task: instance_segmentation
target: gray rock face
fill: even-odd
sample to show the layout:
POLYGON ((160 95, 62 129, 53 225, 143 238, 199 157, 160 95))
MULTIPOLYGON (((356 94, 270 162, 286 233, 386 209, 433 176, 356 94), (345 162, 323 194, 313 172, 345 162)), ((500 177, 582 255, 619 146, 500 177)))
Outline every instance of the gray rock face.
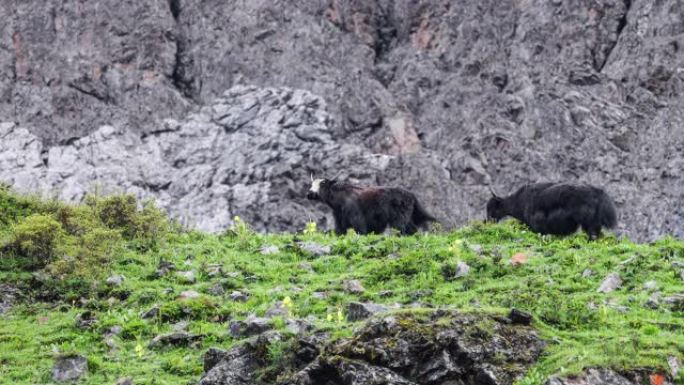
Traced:
POLYGON ((87 359, 81 356, 69 356, 65 357, 58 357, 55 361, 55 363, 52 369, 52 379, 56 382, 60 383, 73 382, 79 379, 87 372, 88 368, 87 359))
POLYGON ((592 2, 466 0, 374 1, 354 2, 306 0, 274 3, 266 0, 226 2, 189 0, 158 2, 147 0, 124 7, 112 0, 67 5, 57 0, 30 0, 0 5, 0 19, 12 21, 0 26, 0 123, 0 167, 0 179, 22 190, 60 191, 61 198, 78 201, 93 183, 101 183, 106 190, 122 190, 156 198, 171 213, 204 230, 223 230, 237 214, 258 230, 300 230, 310 218, 331 229, 330 212, 302 197, 309 174, 334 175, 369 184, 399 185, 413 190, 447 226, 482 218, 490 180, 502 194, 534 180, 579 180, 603 186, 615 198, 620 214, 619 231, 644 241, 667 233, 684 237, 684 62, 683 37, 684 11, 679 0, 643 0, 592 2))

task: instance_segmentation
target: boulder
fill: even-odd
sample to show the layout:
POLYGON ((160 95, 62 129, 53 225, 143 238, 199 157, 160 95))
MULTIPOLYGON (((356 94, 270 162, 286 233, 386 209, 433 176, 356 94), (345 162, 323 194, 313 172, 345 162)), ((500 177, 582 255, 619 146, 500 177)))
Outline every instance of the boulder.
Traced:
POLYGON ((59 383, 74 382, 78 380, 85 375, 88 370, 87 358, 80 356, 64 356, 56 358, 52 371, 52 378, 54 381, 59 383))

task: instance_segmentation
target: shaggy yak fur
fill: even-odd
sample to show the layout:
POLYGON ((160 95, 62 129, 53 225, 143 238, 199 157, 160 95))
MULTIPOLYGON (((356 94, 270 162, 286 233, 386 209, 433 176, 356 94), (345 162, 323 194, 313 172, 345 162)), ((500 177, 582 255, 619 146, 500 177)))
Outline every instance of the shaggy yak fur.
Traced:
POLYGON ((414 194, 401 188, 381 187, 361 187, 326 179, 317 179, 312 181, 312 185, 307 194, 307 199, 318 200, 332 207, 335 223, 335 231, 339 234, 345 234, 349 228, 353 228, 358 234, 381 233, 388 227, 396 228, 403 234, 414 234, 424 224, 435 220, 421 205, 414 194))
POLYGON ((525 223, 535 232, 543 234, 568 235, 573 233, 581 226, 591 239, 595 239, 600 236, 602 227, 613 228, 617 225, 616 211, 613 203, 609 196, 600 188, 584 184, 566 183, 537 183, 524 186, 508 197, 499 197, 495 195, 489 201, 487 205, 487 215, 488 219, 497 221, 506 216, 511 216, 525 223))

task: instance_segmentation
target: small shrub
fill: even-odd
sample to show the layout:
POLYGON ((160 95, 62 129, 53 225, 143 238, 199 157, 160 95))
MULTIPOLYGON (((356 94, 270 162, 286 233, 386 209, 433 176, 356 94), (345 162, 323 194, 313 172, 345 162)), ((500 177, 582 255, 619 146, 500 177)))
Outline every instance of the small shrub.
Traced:
POLYGON ((64 231, 60 223, 48 215, 40 214, 32 214, 13 226, 12 227, 10 241, 5 247, 14 255, 25 259, 25 263, 30 267, 41 267, 51 262, 60 251, 61 243, 65 235, 64 231))

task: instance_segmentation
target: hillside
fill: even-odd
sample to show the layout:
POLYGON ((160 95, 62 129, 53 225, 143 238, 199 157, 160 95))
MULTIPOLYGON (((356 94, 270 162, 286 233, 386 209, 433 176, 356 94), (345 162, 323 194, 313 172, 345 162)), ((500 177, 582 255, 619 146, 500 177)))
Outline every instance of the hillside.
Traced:
POLYGON ((0 299, 0 384, 52 384, 54 366, 60 359, 77 368, 88 366, 78 384, 307 384, 323 373, 352 376, 357 381, 332 383, 442 384, 452 380, 500 384, 571 384, 562 378, 583 373, 588 384, 684 383, 684 377, 671 378, 684 357, 684 241, 669 238, 642 245, 609 235, 592 243, 582 234, 563 239, 539 237, 513 221, 494 225, 475 222, 458 230, 403 237, 392 235, 359 236, 352 233, 339 237, 322 233, 312 224, 296 233, 256 234, 239 218, 230 230, 216 235, 179 229, 149 203, 142 206, 128 196, 89 197, 84 205, 76 206, 19 195, 5 189, 0 190, 0 280, 3 288, 0 299), (443 349, 445 338, 462 349, 450 359, 443 349), (606 277, 617 275, 621 283, 610 290, 606 277), (589 368, 609 368, 615 371, 597 371, 589 368), (522 312, 509 316, 512 307, 522 312), (494 379, 482 380, 483 372, 494 379))
POLYGON ((344 177, 365 184, 394 185, 412 189, 445 224, 456 228, 481 218, 491 183, 503 195, 530 181, 581 181, 604 187, 616 202, 621 217, 618 233, 643 242, 669 235, 684 237, 684 38, 684 6, 681 0, 164 0, 118 1, 2 0, 0 8, 0 106, 0 180, 24 192, 56 193, 66 201, 79 202, 96 183, 105 191, 153 198, 175 217, 206 231, 222 231, 237 214, 259 231, 298 231, 311 219, 327 230, 331 218, 302 197, 308 175, 344 177))

